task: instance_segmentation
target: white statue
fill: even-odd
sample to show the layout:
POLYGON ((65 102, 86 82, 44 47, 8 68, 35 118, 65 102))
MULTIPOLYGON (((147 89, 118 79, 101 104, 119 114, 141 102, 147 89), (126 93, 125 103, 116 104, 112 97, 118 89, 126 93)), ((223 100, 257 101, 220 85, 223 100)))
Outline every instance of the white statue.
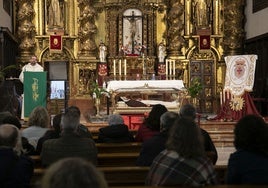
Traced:
POLYGON ((166 54, 166 48, 163 42, 162 41, 159 45, 158 49, 159 49, 158 55, 159 61, 160 62, 164 62, 164 61, 166 54))
POLYGON ((100 62, 106 62, 106 56, 107 52, 106 54, 107 48, 103 42, 101 42, 101 44, 99 46, 99 54, 100 62))

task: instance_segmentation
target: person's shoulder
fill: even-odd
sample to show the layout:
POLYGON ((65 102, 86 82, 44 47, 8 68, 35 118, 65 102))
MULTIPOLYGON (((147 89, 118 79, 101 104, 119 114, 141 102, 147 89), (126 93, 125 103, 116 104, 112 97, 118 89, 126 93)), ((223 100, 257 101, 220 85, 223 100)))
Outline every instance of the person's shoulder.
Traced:
POLYGON ((154 135, 150 138, 144 141, 143 145, 145 146, 143 147, 163 147, 161 146, 165 145, 166 141, 167 141, 167 137, 166 137, 163 135, 159 133, 155 135, 154 135))
POLYGON ((49 146, 57 144, 58 141, 59 143, 60 139, 61 138, 52 138, 54 139, 49 139, 45 140, 43 144, 43 149, 44 147, 45 146, 49 146))
POLYGON ((20 155, 19 158, 20 160, 30 164, 33 164, 34 162, 32 158, 31 157, 24 154, 20 155))

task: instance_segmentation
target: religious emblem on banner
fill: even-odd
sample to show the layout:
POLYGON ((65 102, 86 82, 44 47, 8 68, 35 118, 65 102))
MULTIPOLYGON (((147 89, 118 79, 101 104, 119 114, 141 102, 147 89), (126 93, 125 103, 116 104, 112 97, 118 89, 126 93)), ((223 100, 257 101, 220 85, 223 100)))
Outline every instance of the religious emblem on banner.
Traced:
POLYGON ((159 63, 158 66, 158 74, 161 75, 165 75, 166 73, 166 65, 163 63, 159 63))
POLYGON ((211 46, 210 35, 200 35, 199 38, 199 50, 210 50, 211 46))
POLYGON ((62 50, 62 36, 60 35, 50 35, 49 44, 49 48, 51 52, 61 52, 62 50))
POLYGON ((211 32, 210 28, 202 28, 197 30, 197 35, 199 35, 199 49, 202 53, 202 51, 207 51, 211 49, 211 32))
POLYGON ((231 109, 235 111, 239 111, 242 110, 245 103, 245 101, 242 97, 236 96, 234 96, 230 101, 230 105, 231 109))
POLYGON ((38 79, 37 78, 33 78, 32 89, 32 98, 34 101, 38 101, 39 94, 38 87, 38 79))
POLYGON ((101 76, 106 76, 107 74, 107 64, 105 63, 100 63, 98 66, 98 75, 101 76))
POLYGON ((235 61, 234 68, 234 76, 238 78, 240 78, 244 76, 245 72, 245 65, 246 67, 245 62, 245 60, 243 59, 237 59, 239 60, 235 61))
POLYGON ((238 55, 236 56, 229 56, 225 57, 226 67, 227 67, 226 71, 225 84, 224 90, 230 90, 233 96, 241 96, 246 91, 252 91, 254 83, 255 66, 256 66, 257 55, 238 55))

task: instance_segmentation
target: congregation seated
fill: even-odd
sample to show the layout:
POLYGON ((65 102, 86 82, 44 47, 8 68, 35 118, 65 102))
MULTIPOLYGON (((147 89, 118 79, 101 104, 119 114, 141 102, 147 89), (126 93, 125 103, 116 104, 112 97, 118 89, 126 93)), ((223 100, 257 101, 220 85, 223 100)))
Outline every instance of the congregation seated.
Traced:
POLYGON ((100 143, 118 143, 129 142, 133 142, 135 141, 133 136, 130 132, 128 128, 129 127, 124 124, 124 121, 121 115, 117 114, 112 114, 108 116, 108 126, 104 127, 99 129, 99 132, 97 142, 100 143))
POLYGON ((47 109, 41 106, 36 106, 30 114, 28 122, 28 127, 23 130, 22 132, 22 136, 27 138, 28 139, 30 144, 34 146, 35 150, 36 149, 38 140, 44 135, 47 130, 49 130, 49 125, 50 121, 49 116, 47 109))
POLYGON ((136 163, 139 166, 150 166, 153 160, 159 153, 165 149, 166 149, 166 142, 168 138, 169 134, 169 130, 173 124, 175 120, 179 117, 178 113, 168 111, 161 115, 160 120, 160 133, 155 135, 151 138, 143 142, 142 145, 141 151, 136 163))
MULTIPOLYGON (((201 133, 203 138, 204 147, 206 152, 209 153, 210 157, 210 159, 212 159, 213 164, 216 164, 216 162, 218 158, 218 154, 215 146, 210 136, 207 131, 203 130, 205 129, 199 128, 201 129, 201 133)), ((196 110, 194 106, 190 104, 186 104, 181 107, 179 114, 182 117, 189 118, 195 120, 196 118, 196 110)))
POLYGON ((17 127, 13 125, 9 124, 2 124, 0 127, 0 177, 1 187, 30 187, 30 181, 32 177, 34 168, 34 164, 32 160, 27 156, 22 153, 23 149, 21 146, 21 136, 19 131, 17 127))
POLYGON ((236 151, 230 155, 228 163, 227 176, 227 184, 233 184, 262 185, 268 185, 268 126, 261 116, 253 115, 246 115, 238 121, 234 129, 235 139, 234 144, 236 151))
POLYGON ((157 186, 177 186, 181 185, 186 186, 201 186, 218 184, 218 181, 214 167, 210 159, 207 158, 205 153, 204 146, 202 142, 202 137, 201 132, 198 126, 192 119, 186 118, 178 118, 170 129, 170 134, 166 146, 167 149, 163 150, 154 160, 151 166, 147 177, 145 183, 146 185, 157 186))
MULTIPOLYGON (((42 149, 43 142, 49 139, 53 139, 58 138, 60 137, 61 129, 60 124, 61 126, 61 120, 62 114, 56 114, 58 115, 54 116, 52 124, 52 129, 48 130, 38 141, 36 151, 37 154, 40 154, 42 149)), ((86 126, 82 124, 79 124, 76 130, 76 132, 79 136, 83 137, 87 137, 93 139, 93 137, 92 135, 86 126)), ((80 109, 77 107, 73 107, 73 110, 75 110, 81 115, 80 109)))
POLYGON ((160 132, 160 116, 164 113, 168 111, 166 107, 165 106, 160 104, 155 104, 157 105, 154 105, 149 113, 148 117, 145 118, 143 122, 140 126, 137 132, 135 139, 138 142, 143 142, 160 132))
MULTIPOLYGON (((34 155, 36 154, 35 149, 29 142, 27 138, 23 137, 21 137, 22 146, 23 150, 23 153, 26 155, 34 155)), ((10 124, 15 125, 20 131, 21 127, 21 124, 18 118, 17 117, 10 114, 11 115, 6 116, 2 121, 3 124, 10 124)))
POLYGON ((102 173, 91 163, 90 162, 80 158, 66 158, 58 161, 50 166, 46 171, 42 179, 42 183, 41 183, 43 188, 64 188, 85 187, 104 188, 108 188, 107 182, 106 181, 102 173))
POLYGON ((77 107, 71 106, 66 109, 64 114, 62 115, 61 126, 62 130, 60 138, 56 139, 50 139, 45 141, 42 148, 41 155, 41 161, 43 166, 48 166, 53 163, 63 158, 72 157, 80 157, 92 162, 95 166, 97 163, 97 149, 94 140, 90 138, 85 137, 81 137, 81 136, 77 134, 77 129, 80 124, 80 114, 77 107))

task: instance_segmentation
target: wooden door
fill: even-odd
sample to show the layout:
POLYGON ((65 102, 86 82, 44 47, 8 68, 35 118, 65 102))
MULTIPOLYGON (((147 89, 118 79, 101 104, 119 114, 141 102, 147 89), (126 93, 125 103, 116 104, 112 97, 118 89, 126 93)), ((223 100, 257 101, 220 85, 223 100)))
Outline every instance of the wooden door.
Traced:
POLYGON ((196 107, 198 112, 201 113, 213 113, 214 108, 216 104, 215 103, 214 99, 215 93, 215 65, 213 60, 195 60, 190 62, 190 80, 191 80, 196 77, 199 78, 201 83, 203 87, 202 91, 200 92, 198 97, 197 98, 197 102, 196 107))

